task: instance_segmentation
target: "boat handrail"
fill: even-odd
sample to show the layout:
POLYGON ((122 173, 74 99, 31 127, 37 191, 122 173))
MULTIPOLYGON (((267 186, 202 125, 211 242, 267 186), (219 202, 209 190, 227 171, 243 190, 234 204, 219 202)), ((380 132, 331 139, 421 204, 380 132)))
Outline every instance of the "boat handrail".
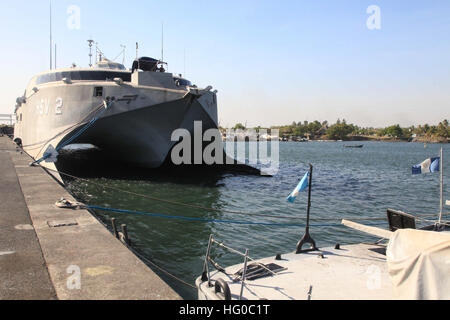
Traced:
MULTIPOLYGON (((228 246, 223 243, 216 240, 212 234, 210 237, 205 258, 203 272, 202 277, 202 281, 207 282, 209 287, 214 287, 211 283, 211 276, 209 266, 210 264, 214 266, 219 272, 226 274, 225 268, 222 267, 216 262, 211 258, 211 249, 214 244, 231 252, 240 256, 244 257, 244 268, 241 276, 237 275, 234 281, 237 282, 241 282, 241 292, 239 300, 242 300, 243 292, 245 285, 247 277, 252 274, 247 274, 247 267, 249 261, 256 261, 249 256, 249 251, 247 248, 245 254, 228 246)), ((263 264, 258 262, 258 266, 259 266, 269 272, 271 276, 277 275, 277 272, 285 271, 286 268, 281 269, 276 272, 270 269, 263 264)))

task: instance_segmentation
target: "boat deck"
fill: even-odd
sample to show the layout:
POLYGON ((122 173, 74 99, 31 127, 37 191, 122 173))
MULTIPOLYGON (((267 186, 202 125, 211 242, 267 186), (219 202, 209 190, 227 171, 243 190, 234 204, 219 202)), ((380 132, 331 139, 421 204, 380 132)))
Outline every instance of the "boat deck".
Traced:
MULTIPOLYGON (((274 276, 270 276, 252 281, 246 281, 243 296, 243 300, 259 300, 263 299, 272 300, 380 300, 393 299, 393 287, 388 273, 384 246, 364 244, 344 246, 339 250, 333 248, 297 255, 293 253, 282 256, 282 260, 276 261, 275 257, 262 259, 256 262, 266 264, 274 264, 287 269, 274 276)), ((211 272, 211 277, 213 281, 221 278, 226 281, 230 288, 233 300, 238 299, 241 289, 241 282, 233 282, 234 274, 243 268, 243 264, 226 268, 227 275, 217 271, 211 272)), ((208 288, 207 283, 197 279, 197 285, 199 289, 199 298, 210 300, 221 299, 221 296, 214 293, 214 288, 208 288)))

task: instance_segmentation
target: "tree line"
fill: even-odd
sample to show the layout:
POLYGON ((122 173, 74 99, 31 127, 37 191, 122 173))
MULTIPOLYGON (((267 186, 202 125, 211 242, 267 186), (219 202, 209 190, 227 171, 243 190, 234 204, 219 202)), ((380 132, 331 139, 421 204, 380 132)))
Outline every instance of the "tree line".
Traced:
MULTIPOLYGON (((450 136, 449 120, 444 120, 436 125, 428 125, 430 124, 406 127, 402 127, 398 124, 382 128, 361 127, 357 125, 347 123, 345 119, 343 120, 338 119, 335 124, 331 124, 327 121, 312 121, 294 122, 290 125, 276 126, 268 128, 258 127, 254 128, 257 132, 262 129, 279 129, 281 137, 293 137, 317 139, 318 138, 334 140, 347 140, 351 137, 386 137, 405 140, 409 140, 415 137, 422 137, 431 139, 435 138, 448 139, 450 136)), ((243 130, 247 129, 243 124, 239 123, 232 128, 243 130)))

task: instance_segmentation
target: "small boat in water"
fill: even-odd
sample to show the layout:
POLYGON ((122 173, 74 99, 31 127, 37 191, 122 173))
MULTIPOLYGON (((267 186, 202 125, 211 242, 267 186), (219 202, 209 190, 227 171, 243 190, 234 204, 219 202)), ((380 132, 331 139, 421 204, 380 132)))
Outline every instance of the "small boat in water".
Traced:
POLYGON ((346 148, 362 148, 365 146, 363 145, 352 145, 354 146, 350 145, 346 145, 346 146, 343 147, 346 148))

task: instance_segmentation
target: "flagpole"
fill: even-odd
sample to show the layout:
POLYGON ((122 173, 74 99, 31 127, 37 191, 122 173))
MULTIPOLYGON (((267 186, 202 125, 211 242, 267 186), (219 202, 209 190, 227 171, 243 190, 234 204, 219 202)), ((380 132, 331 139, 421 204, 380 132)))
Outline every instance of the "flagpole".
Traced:
POLYGON ((443 149, 441 146, 440 159, 440 171, 441 175, 440 180, 440 207, 439 224, 443 223, 442 222, 443 212, 444 199, 443 201, 443 187, 444 189, 443 180, 443 149))
POLYGON ((311 204, 312 186, 313 167, 310 163, 310 172, 309 181, 308 196, 307 215, 306 228, 307 232, 309 232, 310 224, 310 218, 311 204))
POLYGON ((305 234, 298 244, 297 245, 297 249, 296 254, 304 253, 312 251, 317 251, 318 249, 315 242, 310 235, 309 231, 310 227, 310 217, 311 203, 312 187, 312 183, 313 167, 310 163, 309 180, 308 201, 307 214, 306 229, 305 234), (304 251, 303 247, 306 243, 311 245, 310 249, 305 249, 304 251))

